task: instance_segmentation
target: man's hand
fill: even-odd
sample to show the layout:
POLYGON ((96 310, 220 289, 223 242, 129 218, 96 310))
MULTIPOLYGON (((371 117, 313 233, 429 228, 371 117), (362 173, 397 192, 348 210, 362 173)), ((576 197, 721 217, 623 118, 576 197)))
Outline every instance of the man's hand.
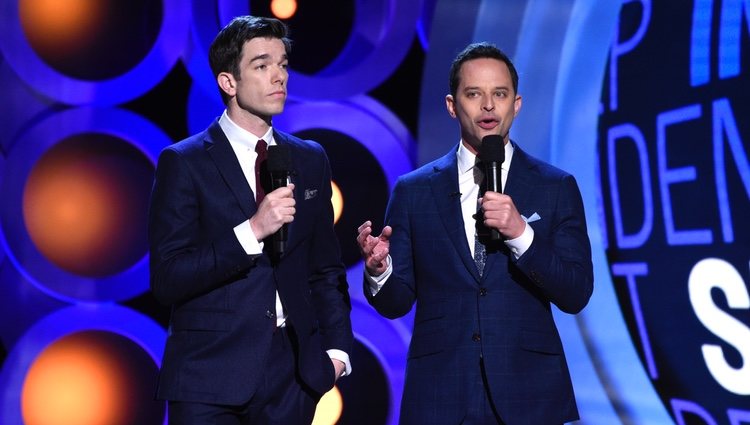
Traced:
POLYGON ((279 188, 267 194, 261 202, 256 212, 250 219, 250 225, 252 230, 258 241, 261 241, 281 228, 283 224, 292 222, 294 218, 296 201, 293 197, 294 184, 289 184, 288 186, 279 188))
POLYGON ((335 371, 335 380, 337 381, 344 374, 346 370, 346 366, 345 363, 339 360, 331 358, 335 371))
POLYGON ((511 197, 502 193, 487 191, 480 200, 481 207, 484 212, 484 224, 489 227, 496 229, 507 239, 514 239, 521 236, 525 228, 526 224, 515 206, 511 197))
POLYGON ((358 235, 357 240, 360 252, 364 260, 366 269, 370 276, 379 276, 387 270, 387 264, 386 259, 389 253, 389 239, 392 233, 392 228, 386 225, 381 233, 378 237, 372 236, 372 224, 369 220, 358 227, 358 235))

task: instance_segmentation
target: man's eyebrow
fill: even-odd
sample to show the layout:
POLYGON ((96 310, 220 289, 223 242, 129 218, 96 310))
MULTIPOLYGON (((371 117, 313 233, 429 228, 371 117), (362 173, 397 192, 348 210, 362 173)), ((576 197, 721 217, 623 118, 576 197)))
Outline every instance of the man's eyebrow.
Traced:
MULTIPOLYGON (((267 53, 262 53, 257 55, 250 59, 250 62, 254 62, 254 61, 271 59, 271 55, 267 53)), ((282 56, 282 60, 288 60, 288 56, 289 55, 285 54, 282 56)))
MULTIPOLYGON (((500 86, 496 86, 492 89, 495 90, 510 90, 510 87, 508 86, 502 85, 500 86)), ((478 86, 468 86, 464 87, 464 90, 477 90, 481 89, 480 86, 476 85, 478 86)))
POLYGON ((262 54, 257 55, 250 59, 250 62, 253 62, 259 60, 264 60, 269 58, 270 56, 270 55, 266 53, 262 53, 262 54))

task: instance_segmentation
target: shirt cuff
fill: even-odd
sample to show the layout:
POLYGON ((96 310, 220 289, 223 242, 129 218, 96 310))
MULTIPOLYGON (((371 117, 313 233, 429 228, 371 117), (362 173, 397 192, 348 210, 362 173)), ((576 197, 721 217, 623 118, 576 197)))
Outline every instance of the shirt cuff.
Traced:
POLYGON ((252 230, 249 219, 234 227, 234 232, 239 242, 245 251, 247 255, 259 255, 262 253, 263 243, 258 241, 252 230))
POLYGON ((365 279, 370 289, 371 294, 374 296, 376 295, 393 272, 391 256, 389 254, 387 258, 386 257, 387 266, 386 270, 379 276, 371 276, 367 271, 366 266, 364 269, 364 273, 365 279))
POLYGON ((505 243, 509 248, 515 259, 518 260, 529 248, 533 240, 534 236, 534 232, 531 226, 526 222, 525 228, 522 234, 518 237, 514 239, 506 240, 505 243))
POLYGON ((345 364, 345 372, 340 376, 348 376, 351 374, 352 370, 349 355, 345 352, 341 350, 335 349, 325 350, 331 359, 339 360, 345 364))

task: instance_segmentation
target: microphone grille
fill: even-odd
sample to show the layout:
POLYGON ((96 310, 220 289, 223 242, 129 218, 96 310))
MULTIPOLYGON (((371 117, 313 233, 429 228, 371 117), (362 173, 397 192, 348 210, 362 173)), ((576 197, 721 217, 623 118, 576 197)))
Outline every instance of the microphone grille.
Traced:
POLYGON ((487 163, 492 162, 502 163, 504 161, 505 151, 503 141, 501 135, 490 135, 483 137, 479 151, 479 159, 483 162, 487 163))
POLYGON ((288 172, 292 167, 291 159, 288 146, 284 145, 277 145, 268 146, 267 161, 267 165, 268 171, 273 173, 278 172, 288 172))

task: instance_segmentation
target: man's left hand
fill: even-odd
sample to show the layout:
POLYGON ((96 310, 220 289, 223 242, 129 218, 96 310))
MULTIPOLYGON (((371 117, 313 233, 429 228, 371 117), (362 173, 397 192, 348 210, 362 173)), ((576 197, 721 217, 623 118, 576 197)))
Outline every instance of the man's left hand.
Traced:
POLYGON ((332 362, 335 370, 336 381, 344 374, 346 370, 346 366, 345 363, 339 360, 335 359, 331 359, 332 362))

